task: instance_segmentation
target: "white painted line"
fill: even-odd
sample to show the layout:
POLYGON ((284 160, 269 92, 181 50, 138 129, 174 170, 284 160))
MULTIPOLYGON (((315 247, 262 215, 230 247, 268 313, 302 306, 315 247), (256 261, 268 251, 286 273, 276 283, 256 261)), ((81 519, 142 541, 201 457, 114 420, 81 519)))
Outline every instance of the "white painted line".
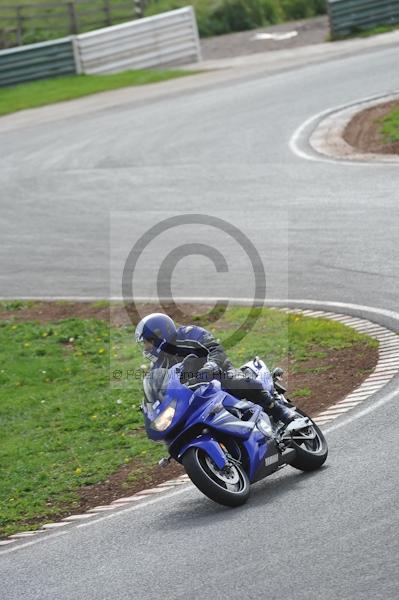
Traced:
POLYGON ((362 323, 359 323, 359 320, 355 318, 349 317, 344 320, 341 321, 342 323, 352 327, 353 329, 357 329, 357 327, 362 326, 362 323))
POLYGON ((381 334, 389 333, 394 336, 394 334, 385 328, 379 325, 374 324, 374 323, 367 322, 356 327, 356 329, 360 328, 365 331, 370 331, 378 333, 383 333, 381 334))
MULTIPOLYGON (((113 505, 116 504, 129 502, 134 501, 137 499, 137 494, 136 494, 129 497, 124 497, 117 499, 112 502, 113 505)), ((141 493, 143 492, 139 492, 137 493, 141 493)))
POLYGON ((379 409, 386 404, 396 399, 398 395, 398 390, 394 390, 377 401, 376 401, 366 408, 353 414, 352 416, 345 419, 339 423, 328 428, 326 431, 327 434, 331 432, 335 431, 342 427, 344 427, 361 418, 379 409))
POLYGON ((386 381, 380 382, 374 382, 375 386, 376 387, 360 387, 356 389, 347 396, 357 396, 361 395, 374 393, 374 391, 379 389, 383 387, 388 384, 390 380, 386 381))
POLYGON ((70 524, 62 521, 61 522, 49 523, 42 526, 41 527, 42 531, 44 528, 45 530, 50 529, 55 529, 61 527, 68 526, 66 525, 70 524))
MULTIPOLYGON (((337 321, 339 322, 343 322, 343 323, 349 319, 353 319, 353 317, 349 317, 348 315, 338 314, 338 312, 335 316, 331 317, 332 319, 337 321)), ((361 320, 357 320, 358 322, 361 320)))
POLYGON ((383 369, 383 368, 390 369, 394 369, 399 367, 399 358, 397 357, 384 357, 380 359, 378 363, 378 368, 383 369))
POLYGON ((378 374, 373 374, 368 377, 367 380, 369 382, 376 381, 380 381, 381 383, 385 383, 391 380, 393 378, 389 375, 388 375, 377 373, 378 374))
MULTIPOLYGON (((68 533, 67 531, 62 531, 64 532, 59 532, 42 536, 38 536, 34 539, 32 541, 21 544, 15 545, 13 548, 7 549, 4 551, 0 552, 0 556, 14 552, 19 550, 54 538, 59 537, 68 533)), ((4 543, 0 541, 0 545, 3 545, 7 543, 16 543, 16 540, 13 540, 10 542, 6 540, 4 543)))
POLYGON ((389 382, 389 381, 390 380, 386 381, 380 382, 382 381, 374 382, 370 382, 370 385, 361 389, 361 391, 367 392, 370 393, 374 393, 379 390, 386 386, 389 382))
POLYGON ((385 342, 384 345, 384 349, 394 351, 392 350, 397 350, 398 346, 396 339, 394 342, 385 342))
POLYGON ((390 356, 392 357, 379 357, 379 359, 376 367, 373 372, 373 374, 378 372, 382 370, 397 370, 399 366, 399 358, 395 356, 396 357, 390 356))
POLYGON ((345 400, 355 401, 353 400, 359 401, 363 400, 365 398, 370 396, 370 393, 368 392, 360 392, 354 393, 354 392, 344 398, 346 399, 345 400))
POLYGON ((376 389, 380 387, 385 383, 381 384, 381 382, 375 380, 370 382, 369 383, 368 378, 364 383, 359 386, 354 392, 361 391, 376 389))
POLYGON ((166 490, 171 489, 175 486, 172 485, 164 484, 160 484, 156 487, 162 489, 162 491, 166 490))
MULTIPOLYGON (((359 390, 355 392, 351 393, 350 398, 352 399, 356 398, 356 399, 368 397, 380 389, 380 387, 377 388, 372 390, 359 390)), ((381 386, 381 388, 383 387, 385 386, 381 386)))
POLYGON ((396 358, 384 358, 379 364, 380 367, 385 366, 389 367, 393 365, 398 365, 399 363, 398 359, 396 358))
POLYGON ((349 400, 345 399, 336 403, 334 406, 338 407, 343 406, 355 406, 361 402, 362 401, 356 400, 349 400))
POLYGON ((91 526, 99 522, 117 517, 122 514, 137 510, 142 508, 159 502, 165 500, 175 497, 186 492, 194 486, 189 487, 185 487, 170 493, 163 494, 147 500, 147 502, 143 502, 106 515, 102 516, 95 520, 77 525, 77 528, 82 528, 91 526))
POLYGON ((393 362, 386 364, 385 361, 381 361, 381 363, 382 364, 378 363, 378 367, 374 370, 372 374, 381 375, 389 375, 393 373, 398 372, 399 366, 399 361, 393 362))
POLYGON ((63 521, 68 521, 66 522, 73 521, 77 521, 86 519, 91 518, 96 515, 93 514, 85 513, 82 514, 78 514, 69 516, 63 519, 63 521))
POLYGON ((332 416, 341 414, 346 412, 351 409, 349 408, 351 407, 343 407, 339 408, 335 408, 329 409, 319 414, 319 417, 328 416, 332 416))
POLYGON ((398 365, 388 369, 383 369, 377 372, 375 371, 369 376, 375 379, 379 378, 382 380, 386 380, 390 381, 393 377, 398 371, 399 367, 399 363, 398 365))
POLYGON ((103 507, 99 507, 91 509, 90 508, 87 512, 93 513, 106 512, 110 510, 114 510, 115 508, 115 506, 105 506, 103 507))
MULTIPOLYGON (((0 541, 0 546, 4 546, 10 544, 14 542, 14 540, 8 539, 0 541)), ((4 553, 6 552, 2 553, 0 554, 6 554, 4 553)))
POLYGON ((170 483, 174 482, 173 483, 173 485, 181 485, 185 484, 187 480, 181 481, 183 480, 171 480, 170 483))
POLYGON ((152 489, 148 489, 140 491, 137 495, 144 496, 146 496, 161 493, 163 490, 160 488, 150 488, 152 489))
POLYGON ((264 32, 256 33, 251 39, 251 41, 265 40, 282 41, 290 39, 297 36, 298 32, 295 30, 291 30, 293 31, 278 33, 279 32, 274 33, 270 33, 264 32))
POLYGON ((393 377, 392 373, 393 374, 397 373, 399 368, 399 362, 397 366, 396 365, 392 368, 388 369, 383 369, 379 372, 373 371, 371 375, 367 378, 371 380, 375 379, 374 380, 380 379, 381 381, 385 380, 386 381, 390 381, 393 377))
POLYGON ((375 381, 373 382, 368 382, 368 380, 367 379, 364 383, 355 390, 356 391, 368 390, 377 389, 380 387, 381 387, 381 383, 375 381))
POLYGON ((376 370, 382 367, 381 366, 381 365, 394 366, 395 364, 399 364, 399 355, 396 349, 393 353, 391 350, 387 352, 380 352, 380 360, 378 361, 378 365, 376 370))

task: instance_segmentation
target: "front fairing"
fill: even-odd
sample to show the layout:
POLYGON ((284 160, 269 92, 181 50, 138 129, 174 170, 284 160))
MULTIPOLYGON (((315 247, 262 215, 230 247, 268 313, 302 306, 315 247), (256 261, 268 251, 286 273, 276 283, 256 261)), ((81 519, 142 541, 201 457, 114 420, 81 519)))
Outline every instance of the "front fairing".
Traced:
MULTIPOLYGON (((167 371, 167 380, 163 385, 162 393, 151 397, 156 402, 143 402, 143 411, 146 431, 149 438, 155 441, 163 440, 168 437, 173 430, 184 420, 190 400, 194 393, 188 388, 180 383, 178 370, 174 367, 167 371), (170 424, 167 428, 161 431, 157 430, 154 426, 154 421, 170 406, 174 406, 174 414, 170 424)), ((147 393, 149 388, 147 385, 147 393)))
POLYGON ((184 420, 187 410, 187 397, 193 396, 191 392, 187 395, 179 391, 179 394, 167 395, 164 401, 156 409, 149 412, 144 412, 145 429, 148 437, 154 441, 161 441, 168 437, 173 430, 184 420), (169 426, 165 430, 161 431, 156 430, 153 424, 154 420, 172 404, 175 406, 175 412, 172 420, 169 426))
POLYGON ((273 393, 274 389, 274 384, 272 375, 263 360, 259 359, 259 357, 255 357, 255 358, 249 361, 240 367, 243 371, 249 370, 253 375, 255 379, 262 383, 263 388, 270 393, 273 393))

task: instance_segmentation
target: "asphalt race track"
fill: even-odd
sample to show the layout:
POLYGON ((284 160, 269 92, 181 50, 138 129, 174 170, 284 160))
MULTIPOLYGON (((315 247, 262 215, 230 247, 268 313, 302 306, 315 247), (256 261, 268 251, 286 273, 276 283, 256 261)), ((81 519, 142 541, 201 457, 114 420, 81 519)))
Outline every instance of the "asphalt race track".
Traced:
MULTIPOLYGON (((398 248, 399 214, 399 166, 304 160, 291 151, 289 141, 302 123, 323 110, 399 89, 398 46, 388 46, 285 69, 280 73, 237 71, 236 77, 161 98, 129 103, 71 118, 62 118, 0 131, 1 251, 0 295, 4 297, 120 297, 120 275, 129 250, 142 234, 162 219, 195 212, 221 218, 237 226, 254 243, 265 265, 268 298, 303 298, 354 303, 399 311, 398 248)), ((395 600, 398 595, 398 494, 399 394, 393 380, 391 395, 368 400, 366 414, 359 409, 332 427, 328 434, 330 453, 325 469, 307 476, 288 468, 256 485, 247 506, 233 510, 219 507, 188 486, 145 505, 7 549, 0 549, 1 597, 7 600, 140 600, 194 598, 334 600, 395 600)), ((175 295, 251 297, 254 281, 250 262, 235 239, 209 225, 190 225, 162 233, 144 249, 135 273, 134 291, 137 296, 155 296, 157 271, 168 251, 192 241, 216 248, 225 258, 229 271, 217 273, 208 257, 185 256, 177 265, 171 282, 175 295)))

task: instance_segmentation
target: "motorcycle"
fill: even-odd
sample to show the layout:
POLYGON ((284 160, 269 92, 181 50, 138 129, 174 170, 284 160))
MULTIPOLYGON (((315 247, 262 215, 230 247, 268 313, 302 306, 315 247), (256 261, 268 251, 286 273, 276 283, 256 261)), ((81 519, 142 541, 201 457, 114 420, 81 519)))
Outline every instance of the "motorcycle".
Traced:
POLYGON ((189 355, 181 362, 169 368, 152 369, 144 379, 144 398, 141 407, 144 416, 146 433, 151 440, 165 442, 170 455, 159 462, 160 466, 167 466, 172 459, 181 463, 192 482, 202 493, 219 504, 233 507, 245 504, 250 494, 250 485, 268 476, 287 465, 303 471, 310 471, 320 468, 327 458, 328 448, 323 433, 310 417, 289 402, 280 381, 283 371, 277 367, 271 374, 264 362, 256 356, 240 368, 243 376, 256 378, 261 381, 264 388, 277 393, 280 400, 297 412, 297 418, 287 425, 275 421, 264 412, 261 406, 245 400, 241 400, 222 390, 220 382, 215 379, 207 383, 198 382, 190 371, 189 364, 193 357, 189 355))

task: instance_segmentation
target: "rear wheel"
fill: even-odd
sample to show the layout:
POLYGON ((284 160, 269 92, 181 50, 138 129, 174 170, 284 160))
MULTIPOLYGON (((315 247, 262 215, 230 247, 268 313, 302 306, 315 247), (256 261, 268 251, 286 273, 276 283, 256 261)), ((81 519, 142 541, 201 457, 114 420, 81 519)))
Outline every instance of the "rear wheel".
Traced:
POLYGON ((291 446, 296 450, 296 458, 290 463, 293 467, 303 471, 310 471, 315 470, 321 467, 327 459, 328 451, 327 443, 323 434, 319 427, 304 413, 296 408, 296 412, 306 417, 311 421, 311 425, 294 433, 292 437, 291 446))
POLYGON ((250 491, 250 486, 248 477, 242 466, 236 462, 232 462, 228 464, 227 468, 220 470, 206 452, 200 448, 192 447, 185 454, 182 461, 184 467, 191 480, 201 492, 211 499, 220 504, 233 507, 241 505, 247 501, 250 491))

